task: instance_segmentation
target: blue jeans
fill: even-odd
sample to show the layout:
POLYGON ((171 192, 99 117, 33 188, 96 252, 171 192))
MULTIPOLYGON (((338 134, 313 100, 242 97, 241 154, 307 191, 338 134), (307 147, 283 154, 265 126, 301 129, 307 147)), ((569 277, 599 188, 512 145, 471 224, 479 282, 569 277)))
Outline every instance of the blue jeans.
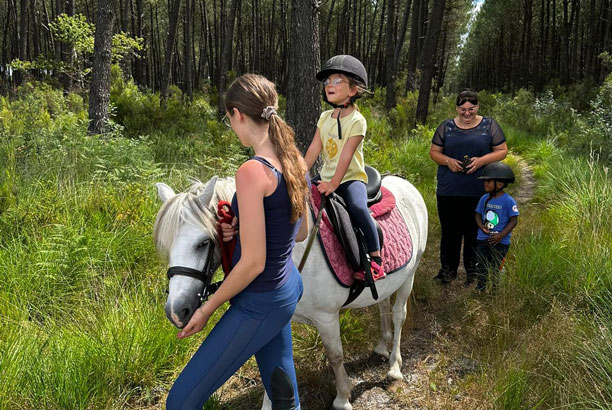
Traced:
POLYGON ((481 290, 485 290, 489 272, 493 274, 492 280, 493 286, 496 287, 502 262, 509 249, 509 245, 499 243, 495 245, 491 245, 485 240, 478 240, 476 246, 477 261, 476 265, 477 283, 477 289, 481 290))
POLYGON ((367 195, 366 184, 361 181, 347 181, 338 186, 335 192, 343 198, 347 205, 349 213, 353 222, 363 232, 369 252, 370 253, 380 250, 380 245, 379 238, 375 223, 373 218, 370 214, 367 205, 367 195))
POLYGON ((288 281, 278 289, 266 292, 243 291, 232 299, 232 304, 204 341, 176 380, 167 397, 166 408, 183 410, 192 409, 201 410, 208 398, 252 356, 255 355, 265 389, 271 400, 275 399, 271 382, 275 370, 280 369, 287 376, 293 387, 295 400, 295 408, 299 410, 299 401, 293 356, 290 320, 303 293, 302 278, 294 265, 288 281))

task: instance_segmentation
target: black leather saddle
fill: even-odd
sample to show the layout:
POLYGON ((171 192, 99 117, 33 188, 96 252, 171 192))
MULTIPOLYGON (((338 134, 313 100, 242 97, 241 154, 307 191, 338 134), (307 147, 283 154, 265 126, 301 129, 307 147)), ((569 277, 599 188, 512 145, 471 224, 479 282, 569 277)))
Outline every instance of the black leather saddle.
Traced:
MULTIPOLYGON (((325 205, 325 211, 334 231, 344 250, 348 262, 355 271, 370 269, 363 266, 365 259, 362 253, 363 244, 359 242, 363 240, 363 234, 354 225, 347 208, 345 201, 337 194, 333 193, 326 198, 325 205)), ((365 169, 368 176, 368 182, 366 187, 368 198, 368 208, 382 200, 382 194, 380 190, 382 178, 379 172, 374 168, 366 165, 365 169)), ((383 243, 383 237, 382 230, 376 222, 381 248, 383 243)))

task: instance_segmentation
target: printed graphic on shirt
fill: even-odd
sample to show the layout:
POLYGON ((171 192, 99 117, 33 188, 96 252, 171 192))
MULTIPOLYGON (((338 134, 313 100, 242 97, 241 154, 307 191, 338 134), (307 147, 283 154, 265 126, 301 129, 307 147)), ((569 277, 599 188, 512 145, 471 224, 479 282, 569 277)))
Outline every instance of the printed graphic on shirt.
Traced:
POLYGON ((487 210, 485 214, 485 224, 484 222, 485 227, 491 231, 498 225, 500 220, 499 216, 496 211, 491 210, 487 210))
POLYGON ((335 157, 338 152, 338 148, 337 143, 333 140, 335 139, 331 138, 326 142, 325 147, 327 154, 330 159, 335 157))

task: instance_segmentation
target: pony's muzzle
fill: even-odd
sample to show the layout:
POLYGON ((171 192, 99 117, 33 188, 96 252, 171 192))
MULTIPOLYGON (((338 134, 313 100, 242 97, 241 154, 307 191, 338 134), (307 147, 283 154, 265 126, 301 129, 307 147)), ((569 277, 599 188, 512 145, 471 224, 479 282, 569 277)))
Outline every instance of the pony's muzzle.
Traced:
POLYGON ((171 323, 180 329, 184 328, 188 323, 192 316, 195 310, 184 304, 174 303, 167 302, 165 306, 165 312, 166 316, 171 323))

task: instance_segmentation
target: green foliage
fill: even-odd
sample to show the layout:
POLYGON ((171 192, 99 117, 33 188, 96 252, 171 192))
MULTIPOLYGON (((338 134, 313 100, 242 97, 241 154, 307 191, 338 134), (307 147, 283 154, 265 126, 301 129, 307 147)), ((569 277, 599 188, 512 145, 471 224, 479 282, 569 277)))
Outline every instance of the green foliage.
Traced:
MULTIPOLYGON (((84 87, 84 80, 91 71, 90 58, 94 51, 94 39, 95 27, 93 23, 88 23, 86 17, 80 14, 69 16, 61 13, 55 20, 49 23, 49 29, 54 39, 67 45, 70 49, 71 59, 67 62, 57 60, 48 56, 39 56, 33 61, 22 61, 15 58, 10 65, 13 70, 26 72, 36 70, 66 74, 76 80, 80 86, 84 87)), ((139 37, 132 37, 122 32, 113 35, 112 41, 111 58, 114 63, 141 57, 139 53, 143 49, 144 39, 139 37)))
POLYGON ((411 92, 405 97, 398 98, 397 104, 391 111, 388 116, 391 127, 392 136, 395 138, 405 138, 410 130, 414 128, 416 121, 415 116, 418 97, 418 92, 411 92))
MULTIPOLYGON (((163 314, 166 281, 151 240, 151 228, 158 208, 154 183, 164 179, 180 189, 188 184, 188 175, 205 180, 214 173, 228 172, 245 157, 234 136, 212 118, 200 119, 199 125, 208 124, 207 130, 186 136, 184 130, 172 131, 171 124, 152 136, 126 137, 120 124, 104 138, 88 135, 86 104, 78 94, 66 95, 43 83, 31 82, 18 89, 14 99, 0 98, 0 232, 0 269, 4 283, 0 292, 0 368, 0 409, 125 408, 155 406, 177 368, 182 368, 200 339, 179 343, 163 314), (234 151, 235 159, 224 156, 234 151), (162 164, 157 158, 170 161, 162 164)), ((185 128, 194 127, 187 122, 210 110, 206 101, 202 99, 188 107, 175 102, 170 115, 183 119, 185 128)))
POLYGON ((114 34, 112 38, 112 62, 117 63, 121 61, 128 60, 141 57, 139 52, 143 50, 144 39, 139 37, 132 37, 121 31, 120 33, 114 34))
MULTIPOLYGON (((542 95, 535 96, 529 91, 522 89, 512 98, 497 94, 491 94, 484 91, 479 93, 482 114, 492 116, 501 122, 523 132, 550 138, 556 141, 570 152, 583 156, 594 155, 612 164, 612 83, 612 76, 609 76, 600 88, 595 88, 587 82, 567 87, 563 87, 551 85, 542 95)), ((533 155, 527 151, 525 155, 533 155)))
POLYGON ((74 51, 79 55, 89 54, 93 53, 94 47, 94 36, 95 28, 94 24, 87 22, 85 15, 77 14, 70 16, 61 13, 55 20, 49 23, 49 28, 54 39, 73 47, 74 51))

